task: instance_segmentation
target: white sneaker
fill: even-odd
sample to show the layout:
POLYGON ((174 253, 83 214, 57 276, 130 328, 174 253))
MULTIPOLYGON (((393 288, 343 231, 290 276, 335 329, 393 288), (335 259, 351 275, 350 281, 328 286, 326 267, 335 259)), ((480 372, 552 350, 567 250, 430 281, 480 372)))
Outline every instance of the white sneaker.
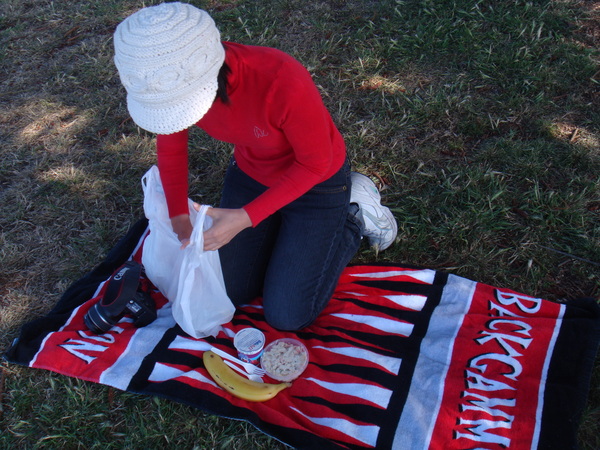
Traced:
POLYGON ((375 249, 379 251, 387 249, 395 240, 397 235, 397 224, 395 219, 389 208, 382 206, 380 193, 372 180, 368 177, 362 174, 352 171, 351 176, 352 185, 350 203, 358 203, 363 219, 365 227, 364 236, 368 238, 369 242, 375 249))

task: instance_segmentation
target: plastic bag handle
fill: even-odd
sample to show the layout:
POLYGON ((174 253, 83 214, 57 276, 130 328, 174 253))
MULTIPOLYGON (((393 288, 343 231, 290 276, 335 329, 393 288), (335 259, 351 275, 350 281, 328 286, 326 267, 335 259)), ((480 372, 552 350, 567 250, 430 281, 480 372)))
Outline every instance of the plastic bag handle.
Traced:
POLYGON ((198 253, 203 253, 203 233, 205 230, 206 213, 210 205, 201 205, 193 224, 193 228, 192 233, 190 237, 190 246, 195 247, 198 253))
POLYGON ((158 169, 156 166, 152 166, 141 179, 141 183, 143 192, 146 193, 148 186, 152 180, 156 179, 158 169))

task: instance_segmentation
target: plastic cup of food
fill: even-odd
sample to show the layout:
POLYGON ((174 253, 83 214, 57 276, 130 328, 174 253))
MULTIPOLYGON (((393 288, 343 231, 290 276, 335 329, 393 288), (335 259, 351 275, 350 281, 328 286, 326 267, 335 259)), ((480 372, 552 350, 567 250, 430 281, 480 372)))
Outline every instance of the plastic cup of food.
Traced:
POLYGON ((309 357, 307 348, 299 341, 291 338, 284 338, 273 341, 265 348, 261 357, 261 366, 269 377, 279 381, 288 382, 298 378, 304 371, 308 364, 309 357))
POLYGON ((238 352, 238 359, 258 365, 259 363, 259 359, 262 354, 265 342, 265 336, 260 330, 252 328, 245 328, 236 333, 234 340, 234 345, 238 352))

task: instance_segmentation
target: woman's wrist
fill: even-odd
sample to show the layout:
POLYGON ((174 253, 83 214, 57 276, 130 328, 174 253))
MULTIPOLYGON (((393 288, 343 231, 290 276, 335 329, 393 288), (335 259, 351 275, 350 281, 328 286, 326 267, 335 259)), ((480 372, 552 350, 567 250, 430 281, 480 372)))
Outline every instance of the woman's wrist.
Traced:
POLYGON ((171 224, 174 232, 177 236, 180 242, 184 243, 185 241, 189 241, 192 231, 192 226, 189 214, 182 214, 171 218, 171 224))

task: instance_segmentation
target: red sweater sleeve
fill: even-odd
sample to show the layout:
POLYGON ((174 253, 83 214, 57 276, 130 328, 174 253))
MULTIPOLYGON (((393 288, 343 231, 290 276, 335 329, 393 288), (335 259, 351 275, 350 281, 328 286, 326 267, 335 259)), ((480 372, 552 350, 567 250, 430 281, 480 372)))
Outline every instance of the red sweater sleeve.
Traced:
POLYGON ((188 205, 188 129, 169 135, 157 135, 157 154, 158 166, 162 183, 166 198, 170 217, 174 217, 183 214, 189 214, 188 205))

